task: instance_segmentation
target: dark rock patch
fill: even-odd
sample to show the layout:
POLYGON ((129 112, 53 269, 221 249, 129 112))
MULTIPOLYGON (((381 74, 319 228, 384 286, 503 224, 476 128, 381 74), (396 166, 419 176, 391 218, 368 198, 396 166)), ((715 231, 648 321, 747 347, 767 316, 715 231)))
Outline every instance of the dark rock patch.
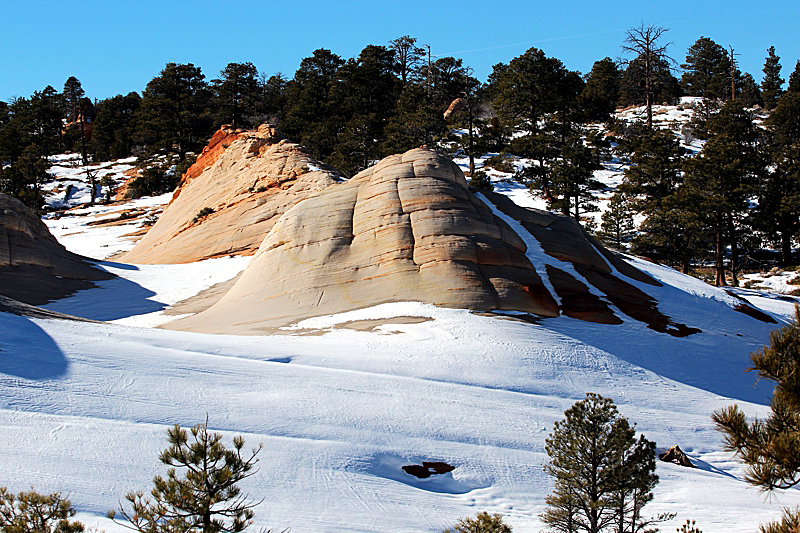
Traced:
POLYGON ((441 475, 452 471, 456 468, 444 462, 429 462, 425 461, 420 465, 406 465, 401 468, 407 473, 421 479, 429 478, 432 475, 441 475))

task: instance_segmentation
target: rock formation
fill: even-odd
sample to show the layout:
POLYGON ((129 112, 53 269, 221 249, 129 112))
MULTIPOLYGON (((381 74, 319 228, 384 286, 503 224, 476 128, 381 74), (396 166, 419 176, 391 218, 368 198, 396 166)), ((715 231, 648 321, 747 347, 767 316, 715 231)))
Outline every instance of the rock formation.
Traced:
POLYGON ((448 307, 488 311, 515 310, 541 317, 567 316, 592 322, 621 324, 621 312, 655 330, 682 337, 700 331, 672 321, 658 310, 657 301, 635 286, 635 282, 657 286, 661 284, 602 247, 572 219, 542 211, 520 208, 503 195, 483 193, 496 209, 520 225, 554 261, 539 266, 555 293, 551 294, 528 255, 525 241, 468 188, 463 172, 450 159, 429 149, 417 149, 391 156, 344 183, 324 189, 289 209, 267 234, 254 258, 229 291, 214 305, 197 314, 168 324, 167 328, 215 333, 257 334, 313 316, 337 313, 395 301, 418 301, 448 307))
POLYGON ((265 328, 284 325, 302 318, 350 310, 393 301, 420 301, 443 306, 473 309, 516 309, 544 316, 558 316, 558 307, 525 255, 526 245, 504 222, 493 215, 490 209, 470 192, 461 170, 446 157, 428 149, 419 149, 389 157, 343 184, 329 188, 296 205, 278 221, 235 286, 216 304, 201 314, 171 323, 170 328, 213 332, 255 333, 265 328))
POLYGON ((17 199, 0 193, 0 294, 30 305, 40 305, 71 294, 78 290, 94 287, 93 281, 109 279, 114 276, 94 267, 82 257, 67 251, 50 233, 47 227, 33 212, 17 199))
POLYGON ((279 138, 274 128, 264 125, 257 131, 246 131, 223 128, 215 134, 208 146, 184 176, 169 205, 156 223, 139 243, 120 259, 130 263, 173 263, 190 262, 221 255, 236 254, 250 255, 255 253, 265 236, 280 216, 299 201, 341 180, 341 174, 316 161, 299 145, 279 138))

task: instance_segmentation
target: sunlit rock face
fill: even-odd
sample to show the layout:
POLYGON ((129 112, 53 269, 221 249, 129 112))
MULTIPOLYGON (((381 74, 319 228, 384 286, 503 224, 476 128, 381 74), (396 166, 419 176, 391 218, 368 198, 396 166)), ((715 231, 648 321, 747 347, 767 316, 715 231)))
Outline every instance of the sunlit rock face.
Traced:
POLYGON ((93 281, 109 279, 114 276, 94 267, 82 257, 67 251, 50 233, 46 225, 37 217, 35 213, 18 200, 0 192, 0 294, 31 305, 40 305, 73 293, 78 290, 94 287, 93 281))
POLYGON ((215 332, 254 333, 262 329, 288 324, 303 318, 351 310, 392 301, 419 301, 442 306, 479 310, 512 309, 544 316, 558 316, 558 305, 525 255, 526 247, 521 238, 470 191, 461 170, 448 158, 429 149, 417 149, 391 156, 342 184, 330 187, 296 205, 279 220, 265 238, 253 260, 230 291, 216 304, 199 315, 171 323, 170 328, 215 332))
POLYGON ((274 128, 265 125, 254 131, 221 129, 214 136, 195 164, 188 169, 168 206, 157 222, 134 248, 119 259, 131 263, 175 263, 190 262, 223 255, 253 255, 266 235, 281 215, 298 202, 342 179, 340 174, 315 160, 298 144, 280 139, 274 128))

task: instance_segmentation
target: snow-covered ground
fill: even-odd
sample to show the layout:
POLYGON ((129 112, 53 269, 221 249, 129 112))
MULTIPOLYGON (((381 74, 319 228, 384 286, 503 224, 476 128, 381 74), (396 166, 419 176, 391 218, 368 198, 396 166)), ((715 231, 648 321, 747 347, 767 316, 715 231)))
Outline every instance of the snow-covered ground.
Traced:
MULTIPOLYGON (((658 463, 659 484, 647 514, 678 513, 660 529, 668 532, 692 518, 705 533, 749 531, 780 515, 782 507, 800 505, 800 490, 781 491, 769 498, 743 481, 744 468, 723 450, 723 440, 710 421, 711 412, 736 401, 749 415, 766 417, 770 387, 748 372, 749 354, 767 341, 771 326, 734 311, 735 296, 666 268, 630 257, 630 262, 666 284, 662 288, 631 282, 658 301, 660 311, 703 332, 683 338, 658 333, 631 319, 611 327, 563 317, 531 323, 411 302, 387 304, 333 316, 313 318, 283 329, 282 335, 247 337, 177 332, 153 328, 177 317, 163 314, 166 307, 239 274, 249 258, 229 257, 182 265, 129 265, 107 260, 97 264, 119 276, 45 307, 107 323, 93 323, 35 319, 0 313, 0 484, 15 492, 30 489, 68 494, 84 523, 111 531, 122 530, 103 516, 132 490, 149 490, 154 475, 165 472, 157 459, 170 425, 191 426, 205 420, 228 439, 243 434, 248 446, 263 443, 258 473, 242 485, 258 505, 254 529, 291 527, 292 532, 436 532, 480 511, 500 512, 517 533, 540 532, 544 527, 539 518, 553 484, 542 469, 547 460, 543 441, 565 410, 591 390, 614 399, 623 414, 662 450, 678 443, 699 469, 658 463), (442 460, 456 467, 451 473, 420 480, 402 471, 401 466, 442 460), (363 321, 386 322, 364 332, 363 321)), ((75 208, 44 220, 55 236, 70 250, 100 260, 133 247, 133 234, 171 199, 166 195, 117 205, 75 208), (128 210, 141 213, 130 222, 119 216, 128 210), (121 219, 115 224, 89 225, 104 220, 121 219)), ((732 291, 784 323, 794 314, 793 272, 744 278, 773 292, 752 288, 732 291)), ((67 204, 77 207, 89 197, 74 156, 56 160, 60 186, 73 185, 67 204)), ((505 174, 487 168, 496 189, 523 206, 545 208, 544 202, 505 174)), ((508 220, 528 243, 528 254, 538 268, 551 263, 581 279, 568 265, 544 254, 527 232, 508 220)), ((678 132, 691 101, 656 110, 655 121, 678 132)), ((610 188, 598 196, 603 210, 625 167, 615 159, 595 175, 610 188)), ((107 165, 119 176, 133 160, 107 165)), ((632 117, 643 111, 637 108, 623 111, 632 117)))
MULTIPOLYGON (((74 153, 51 156, 50 161, 52 166, 49 171, 55 178, 43 187, 46 197, 46 204, 52 208, 61 208, 89 204, 91 197, 91 189, 87 172, 93 175, 97 185, 105 177, 110 178, 115 188, 129 178, 124 173, 134 168, 136 157, 83 166, 80 154, 74 153)), ((107 191, 108 187, 98 185, 96 192, 97 199, 102 199, 107 191)))
MULTIPOLYGON (((769 386, 743 371, 749 364, 748 354, 767 341, 771 326, 731 310, 731 295, 669 269, 633 259, 637 267, 666 283, 663 287, 635 284, 658 300, 661 311, 703 331, 682 339, 658 333, 631 319, 618 326, 592 324, 562 317, 533 324, 411 302, 387 304, 368 309, 304 321, 276 336, 244 337, 177 332, 151 328, 167 320, 162 309, 240 272, 248 258, 222 258, 187 265, 133 265, 99 262, 120 277, 46 306, 51 309, 114 323, 89 323, 34 319, 0 313, 0 484, 15 492, 31 488, 67 493, 87 524, 114 531, 120 528, 102 517, 131 490, 149 490, 153 476, 164 471, 157 459, 170 424, 191 426, 209 417, 210 426, 227 438, 243 434, 249 446, 263 443, 259 473, 243 484, 249 495, 265 501, 256 509, 256 528, 291 528, 294 533, 326 531, 436 532, 480 511, 500 512, 517 533, 537 532, 544 528, 538 517, 553 483, 544 472, 544 439, 565 410, 591 390, 613 398, 622 412, 662 450, 678 443, 700 468, 690 469, 659 462, 660 481, 647 513, 676 512, 676 518, 661 528, 666 532, 692 518, 704 532, 754 531, 758 524, 778 517, 783 506, 800 505, 800 490, 783 491, 771 500, 743 481, 743 468, 725 451, 709 417, 712 411, 735 401, 751 415, 766 416, 769 386), (427 460, 455 465, 455 471, 420 481, 400 468, 427 460), (349 329, 349 322, 395 318, 369 332, 349 329), (428 321, 403 320, 397 317, 428 317, 428 321)), ((73 251, 91 253, 94 241, 108 243, 101 252, 125 248, 106 228, 79 224, 86 216, 47 221, 67 226, 59 237, 73 251)), ((746 297, 782 321, 791 315, 794 303, 750 290, 746 297)), ((529 242, 529 253, 536 264, 558 263, 529 242)), ((91 215, 111 216, 95 206, 91 215)))

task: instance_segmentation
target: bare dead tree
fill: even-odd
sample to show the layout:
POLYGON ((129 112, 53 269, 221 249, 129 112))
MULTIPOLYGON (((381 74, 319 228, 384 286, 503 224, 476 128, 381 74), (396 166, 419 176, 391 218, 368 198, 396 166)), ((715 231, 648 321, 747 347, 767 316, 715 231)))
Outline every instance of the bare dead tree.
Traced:
POLYGON ((641 59, 644 64, 645 76, 643 82, 646 95, 647 119, 647 128, 652 130, 652 108, 656 87, 661 84, 656 67, 659 62, 667 61, 675 64, 675 60, 667 55, 667 48, 674 43, 659 44, 659 40, 669 29, 658 26, 650 25, 646 26, 642 23, 639 27, 628 29, 626 33, 626 38, 622 47, 623 51, 635 55, 634 59, 641 59))

